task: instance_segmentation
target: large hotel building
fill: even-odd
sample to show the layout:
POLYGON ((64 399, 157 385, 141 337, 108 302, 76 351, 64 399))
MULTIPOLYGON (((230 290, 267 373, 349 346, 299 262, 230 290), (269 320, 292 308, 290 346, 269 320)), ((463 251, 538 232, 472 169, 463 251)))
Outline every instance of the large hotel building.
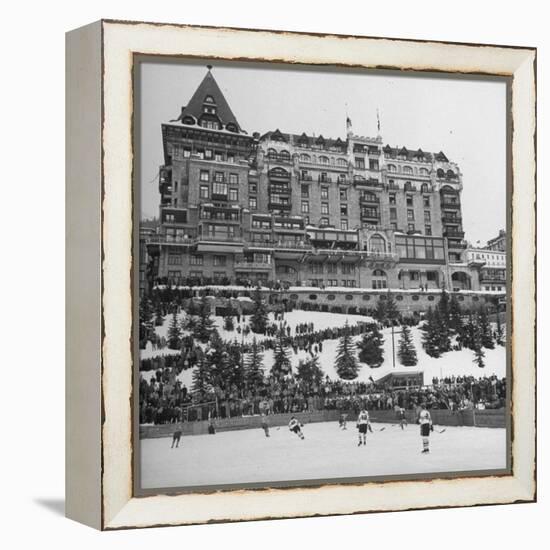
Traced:
POLYGON ((345 139, 287 133, 278 129, 263 134, 245 132, 233 113, 209 68, 204 78, 177 120, 161 124, 165 164, 159 168, 160 226, 157 233, 147 232, 145 244, 149 265, 146 270, 151 284, 183 285, 191 278, 213 282, 224 279, 233 282, 280 281, 291 286, 357 289, 414 289, 483 290, 479 276, 484 263, 467 252, 461 213, 462 175, 458 166, 441 152, 385 145, 381 137, 355 136, 348 118, 345 139))

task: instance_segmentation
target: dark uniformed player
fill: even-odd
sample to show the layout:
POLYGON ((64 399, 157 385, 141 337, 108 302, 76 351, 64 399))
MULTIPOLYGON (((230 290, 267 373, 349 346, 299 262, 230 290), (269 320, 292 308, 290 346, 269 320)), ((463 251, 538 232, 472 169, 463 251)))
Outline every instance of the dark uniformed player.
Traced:
POLYGON ((402 430, 404 429, 404 426, 408 425, 408 423, 406 417, 406 412, 404 408, 403 407, 399 407, 397 411, 398 421, 399 419, 399 424, 402 430))
POLYGON ((179 447, 180 440, 182 436, 182 431, 179 427, 173 434, 173 436, 171 448, 178 447, 179 447))
POLYGON ((267 416, 265 413, 262 413, 261 418, 261 426, 264 431, 266 437, 270 437, 269 430, 269 426, 267 416))

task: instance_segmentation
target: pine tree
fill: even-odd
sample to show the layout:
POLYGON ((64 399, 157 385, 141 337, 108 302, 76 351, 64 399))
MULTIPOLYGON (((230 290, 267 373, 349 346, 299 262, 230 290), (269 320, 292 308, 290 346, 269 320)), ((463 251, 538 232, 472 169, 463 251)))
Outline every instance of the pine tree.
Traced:
POLYGON ((214 322, 210 314, 210 309, 205 297, 202 297, 199 307, 198 316, 195 326, 193 328, 193 336, 198 340, 204 343, 208 341, 215 328, 214 326, 214 322))
POLYGON ((167 337, 168 349, 179 349, 181 345, 181 331, 177 317, 176 311, 174 311, 171 320, 168 330, 167 337))
POLYGON ((275 341, 274 356, 274 362, 270 373, 277 379, 283 378, 291 372, 291 364, 287 344, 285 340, 283 331, 280 330, 275 341))
POLYGON ((245 379, 248 387, 260 387, 263 383, 263 356, 258 345, 255 336, 252 342, 251 351, 245 363, 245 379))
POLYGON ((462 320, 462 314, 460 305, 456 296, 453 294, 450 301, 449 306, 449 326, 456 334, 460 334, 463 325, 462 320))
POLYGON ((440 354, 451 350, 451 342, 449 328, 445 319, 439 308, 436 308, 433 313, 433 326, 435 333, 436 338, 439 351, 440 354))
POLYGON ((479 326, 475 326, 474 331, 473 343, 474 357, 474 361, 480 369, 485 367, 484 359, 485 355, 482 346, 482 337, 481 332, 479 326))
POLYGON ((233 317, 232 315, 226 315, 224 318, 224 329, 229 332, 232 332, 235 328, 233 317))
POLYGON ((481 338, 481 342, 482 346, 488 349, 494 349, 494 342, 493 338, 490 324, 488 319, 487 312, 485 308, 481 308, 478 313, 478 322, 481 338))
POLYGON ((371 325, 370 330, 366 331, 358 345, 359 349, 359 361, 367 364, 372 368, 376 368, 382 366, 384 355, 384 351, 383 344, 384 340, 382 335, 376 325, 371 325))
POLYGON ((374 318, 381 323, 385 323, 384 322, 386 318, 386 309, 385 300, 381 299, 379 296, 376 307, 373 313, 374 318))
POLYGON ((155 313, 155 317, 154 322, 155 326, 162 326, 164 322, 163 311, 161 302, 160 301, 156 303, 155 313))
POLYGON ((407 325, 403 325, 400 339, 399 344, 398 356, 400 361, 402 365, 407 366, 415 366, 417 363, 417 356, 415 348, 412 340, 411 331, 407 325))
POLYGON ((338 344, 335 367, 339 377, 345 380, 352 380, 358 377, 359 366, 355 354, 355 346, 352 339, 347 321, 346 323, 343 334, 338 344))
POLYGON ((441 292, 440 300, 437 305, 437 309, 439 312, 442 321, 448 328, 450 325, 451 318, 450 311, 450 305, 449 296, 444 287, 441 292))
POLYGON ((211 379, 210 366, 203 353, 200 353, 197 359, 197 362, 192 374, 192 386, 191 388, 193 393, 198 396, 199 403, 207 400, 208 395, 212 389, 212 383, 211 379))
POLYGON ((422 343, 424 349, 427 355, 431 357, 437 358, 441 356, 441 353, 439 347, 439 337, 436 327, 435 328, 434 313, 430 306, 426 314, 425 321, 421 328, 423 332, 422 343))
POLYGON ((496 344, 499 345, 503 346, 504 344, 504 333, 500 317, 500 313, 499 308, 497 302, 496 317, 496 321, 497 325, 495 337, 496 344))
POLYGON ((265 334, 268 323, 268 313, 266 304, 262 299, 260 288, 256 288, 253 295, 254 309, 250 319, 250 323, 249 324, 250 328, 254 333, 265 334))
POLYGON ((474 350, 475 348, 475 336, 476 326, 472 312, 470 311, 468 314, 468 320, 463 329, 463 335, 462 340, 464 347, 474 350))
POLYGON ((312 357, 304 361, 300 361, 297 368, 297 378, 310 386, 314 384, 320 384, 324 376, 324 374, 319 364, 319 357, 317 354, 312 357))
POLYGON ((147 341, 151 339, 154 333, 153 318, 153 310, 152 305, 149 299, 145 297, 143 297, 140 302, 139 314, 140 326, 139 324, 140 342, 141 348, 145 348, 147 341))

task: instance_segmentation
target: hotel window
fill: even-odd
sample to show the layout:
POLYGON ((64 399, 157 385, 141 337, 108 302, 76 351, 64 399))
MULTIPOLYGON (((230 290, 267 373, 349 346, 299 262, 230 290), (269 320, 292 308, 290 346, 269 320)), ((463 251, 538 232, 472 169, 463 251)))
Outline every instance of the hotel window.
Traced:
POLYGON ((397 172, 397 169, 395 165, 391 164, 389 164, 388 167, 389 172, 397 172))
POLYGON ((321 164, 328 165, 329 163, 329 158, 325 156, 320 156, 319 159, 319 163, 321 164))
POLYGON ((165 222, 168 223, 175 223, 175 218, 174 214, 166 214, 165 217, 165 222))
POLYGON ((365 169, 365 162, 364 158, 355 157, 355 164, 357 169, 365 169))
POLYGON ((326 263, 327 270, 327 274, 336 274, 337 272, 337 264, 333 263, 333 264, 328 263, 327 265, 326 263))
POLYGON ((414 210, 412 209, 408 209, 407 212, 407 220, 410 221, 414 221, 415 217, 414 216, 414 210))
POLYGON ((425 225, 425 233, 427 236, 431 236, 432 234, 432 226, 430 225, 425 225))
POLYGON ((301 211, 304 215, 305 214, 309 213, 309 202, 305 201, 302 201, 301 204, 301 211))
POLYGON ((309 186, 306 184, 302 184, 301 187, 301 197, 304 198, 309 198, 309 186))
POLYGON ((191 154, 191 149, 188 147, 184 147, 183 150, 183 154, 184 158, 189 158, 191 154))
POLYGON ((389 204, 392 205, 396 205, 396 194, 394 193, 390 193, 389 196, 389 204))
POLYGON ((189 273, 191 278, 202 278, 203 274, 203 272, 201 271, 190 271, 190 273, 189 273))
POLYGON ((343 203, 340 207, 340 215, 343 216, 348 216, 348 206, 344 204, 343 203))
POLYGON ((257 209, 257 198, 255 197, 250 197, 249 200, 249 208, 253 210, 257 209))
POLYGON ((249 186, 249 192, 250 194, 254 194, 257 193, 257 184, 255 183, 250 183, 249 186))
POLYGON ((340 225, 341 230, 348 230, 348 220, 341 220, 340 225))
POLYGON ((238 201, 238 189, 236 188, 231 188, 229 191, 229 200, 232 201, 238 201))
POLYGON ((374 159, 369 159, 369 169, 372 170, 379 170, 379 165, 378 160, 374 159))
POLYGON ((413 173, 413 169, 409 166, 405 166, 404 168, 403 166, 403 173, 407 174, 411 174, 413 173))
POLYGON ((213 194, 220 195, 227 195, 228 193, 228 186, 226 183, 214 182, 213 187, 213 191, 212 189, 213 194))
POLYGON ((424 220, 427 224, 428 223, 431 221, 431 215, 430 211, 424 211, 424 220))
POLYGON ((413 196, 408 194, 406 196, 406 205, 409 206, 413 206, 413 196))
POLYGON ((310 263, 309 266, 309 270, 311 273, 318 274, 322 274, 323 272, 323 264, 319 263, 310 263))
POLYGON ((327 215, 328 213, 329 215, 329 207, 328 203, 321 203, 321 214, 327 215))
POLYGON ((321 187, 321 199, 324 200, 328 200, 328 187, 321 187))
POLYGON ((216 266, 226 266, 226 256, 222 256, 214 255, 213 258, 213 265, 216 266))
POLYGON ((223 182, 224 180, 224 173, 222 172, 215 172, 214 177, 214 181, 217 182, 223 182))
POLYGON ((396 208, 390 208, 390 220, 396 220, 397 218, 397 212, 396 208))
POLYGON ((215 161, 220 162, 223 160, 222 153, 218 151, 216 151, 215 154, 215 161))
POLYGON ((355 265, 353 264, 342 264, 341 269, 342 274, 347 275, 351 275, 355 274, 355 265))
POLYGON ((182 259, 181 255, 177 255, 169 254, 168 257, 168 265, 181 265, 182 261, 182 259))
POLYGON ((234 185, 239 183, 238 178, 238 174, 235 174, 231 173, 233 174, 229 174, 229 183, 234 185))
POLYGON ((347 199, 347 189, 343 188, 341 188, 340 191, 340 200, 342 201, 346 201, 347 199))
POLYGON ((425 196, 424 195, 423 200, 424 207, 429 207, 430 205, 430 198, 429 196, 425 196))
POLYGON ((191 255, 190 258, 190 265, 203 265, 203 256, 199 255, 191 255))
POLYGON ((231 153, 227 153, 227 162, 232 163, 234 163, 235 159, 235 157, 234 153, 230 152, 231 153))
POLYGON ((393 231, 397 231, 397 224, 396 222, 392 222, 391 221, 390 226, 393 231))
POLYGON ((320 220, 320 226, 328 226, 329 222, 329 219, 325 217, 322 217, 320 220))
POLYGON ((212 159, 213 157, 213 151, 210 149, 205 149, 204 156, 205 159, 212 159))
POLYGON ((304 219, 304 223, 305 225, 309 225, 310 224, 310 220, 309 216, 304 216, 303 219, 304 219))
POLYGON ((200 181, 203 181, 208 182, 209 180, 209 172, 205 170, 201 170, 200 173, 200 181))
POLYGON ((414 223, 409 223, 408 226, 408 231, 415 231, 415 227, 414 223))
POLYGON ((198 149, 195 151, 195 155, 200 159, 204 159, 204 150, 202 149, 198 149))

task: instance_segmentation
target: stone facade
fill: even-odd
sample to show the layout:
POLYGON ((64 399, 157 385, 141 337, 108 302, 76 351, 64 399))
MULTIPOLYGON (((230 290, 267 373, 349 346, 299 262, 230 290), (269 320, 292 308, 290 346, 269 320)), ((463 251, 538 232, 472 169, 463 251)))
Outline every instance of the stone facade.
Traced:
POLYGON ((177 120, 162 124, 165 164, 159 168, 160 229, 146 239, 153 284, 185 284, 190 277, 198 281, 279 281, 290 286, 309 286, 381 289, 419 289, 480 290, 479 267, 466 261, 461 209, 462 175, 458 166, 441 153, 384 145, 381 136, 367 137, 355 135, 348 118, 345 140, 284 133, 278 129, 262 135, 243 131, 209 70, 199 87, 177 120))

